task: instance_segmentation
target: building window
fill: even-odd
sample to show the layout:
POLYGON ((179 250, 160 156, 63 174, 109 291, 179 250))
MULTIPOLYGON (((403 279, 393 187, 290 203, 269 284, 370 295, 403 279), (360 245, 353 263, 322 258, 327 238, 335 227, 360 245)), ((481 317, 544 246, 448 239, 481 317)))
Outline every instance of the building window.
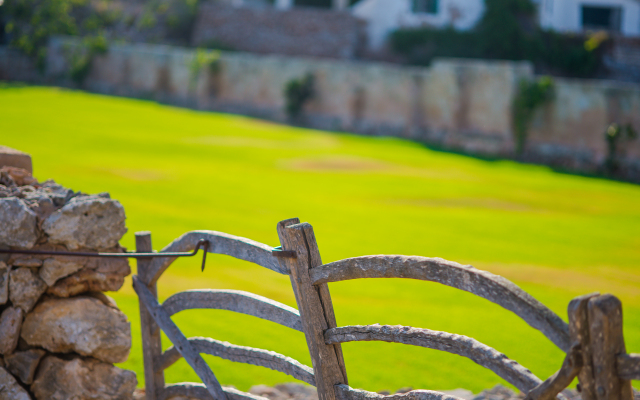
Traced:
POLYGON ((622 9, 619 7, 606 7, 586 6, 582 6, 582 27, 586 30, 606 30, 615 32, 619 32, 621 27, 622 13, 622 9))
POLYGON ((294 2, 293 2, 295 6, 310 7, 325 8, 330 9, 333 5, 333 1, 331 0, 294 0, 294 2))
POLYGON ((412 0, 412 12, 417 13, 438 14, 438 0, 412 0))

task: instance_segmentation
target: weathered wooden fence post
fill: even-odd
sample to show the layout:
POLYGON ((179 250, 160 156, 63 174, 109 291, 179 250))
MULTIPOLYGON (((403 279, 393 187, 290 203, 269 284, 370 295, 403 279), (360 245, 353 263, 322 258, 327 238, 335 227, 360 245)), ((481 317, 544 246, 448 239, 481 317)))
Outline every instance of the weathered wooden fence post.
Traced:
POLYGON ((617 357, 626 353, 623 332, 622 304, 614 295, 608 294, 590 298, 588 302, 589 333, 591 345, 592 363, 595 381, 595 393, 598 400, 633 400, 631 381, 619 378, 617 368, 617 357))
POLYGON ((591 345, 589 329, 588 303, 591 298, 599 296, 599 293, 593 293, 575 298, 570 302, 568 307, 569 327, 570 338, 572 343, 579 343, 581 346, 583 364, 578 376, 582 400, 597 400, 595 381, 593 370, 591 345))
POLYGON ((296 258, 285 258, 281 259, 286 265, 290 272, 290 278, 293 287, 302 321, 308 346, 312 360, 319 400, 335 400, 334 384, 348 384, 345 365, 340 344, 326 345, 324 338, 324 331, 337 326, 327 283, 317 286, 312 285, 309 276, 309 269, 322 265, 321 259, 312 226, 306 223, 300 224, 298 219, 291 219, 280 222, 277 227, 282 249, 296 252, 296 258))
MULTIPOLYGON (((144 305, 140 301, 140 313, 142 342, 145 379, 145 391, 147 400, 157 400, 161 392, 164 388, 164 372, 158 368, 156 361, 162 353, 160 330, 144 305)), ((152 252, 151 232, 136 232, 136 252, 152 252)), ((137 275, 146 286, 150 278, 148 275, 151 259, 138 258, 137 261, 137 275)), ((147 287, 157 299, 157 285, 155 283, 147 287)))

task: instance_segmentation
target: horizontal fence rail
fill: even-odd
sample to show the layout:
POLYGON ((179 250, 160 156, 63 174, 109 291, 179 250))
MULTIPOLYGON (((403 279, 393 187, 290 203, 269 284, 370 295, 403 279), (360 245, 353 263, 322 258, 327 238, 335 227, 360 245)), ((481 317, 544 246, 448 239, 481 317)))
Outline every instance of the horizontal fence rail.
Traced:
POLYGON ((618 374, 622 379, 635 380, 640 380, 640 354, 625 354, 617 357, 617 368, 618 374))
POLYGON ((298 310, 270 299, 248 292, 233 290, 190 290, 175 294, 166 299, 162 304, 165 310, 170 316, 182 311, 192 309, 214 309, 227 310, 253 316, 273 322, 303 332, 302 324, 298 310))
POLYGON ((539 330, 560 349, 566 352, 570 349, 569 326, 559 316, 513 283, 502 277, 464 265, 438 258, 430 258, 414 256, 388 255, 376 255, 345 259, 313 268, 309 272, 312 283, 316 285, 331 282, 365 278, 407 278, 435 282, 469 292, 499 305, 517 315, 534 328, 539 330))
POLYGON ((327 330, 324 336, 327 344, 341 343, 357 341, 384 341, 418 346, 448 352, 465 357, 484 367, 489 369, 525 393, 543 382, 526 368, 496 350, 469 337, 443 332, 404 326, 374 325, 367 326, 352 326, 340 327, 327 330))
POLYGON ((377 393, 369 392, 364 390, 354 389, 344 384, 335 385, 336 396, 338 400, 462 400, 460 398, 440 392, 427 390, 414 390, 406 393, 387 395, 382 395, 377 393))
MULTIPOLYGON (((252 240, 220 232, 212 231, 193 231, 187 233, 176 239, 159 252, 181 252, 192 251, 200 240, 206 240, 210 243, 207 252, 211 253, 227 255, 257 264, 281 274, 288 275, 288 271, 281 266, 277 259, 272 253, 273 247, 252 240)), ((147 284, 151 284, 156 283, 159 278, 175 259, 175 257, 168 257, 166 258, 155 258, 150 262, 148 275, 149 279, 147 284)))
MULTIPOLYGON (((182 383, 165 386, 157 400, 171 400, 177 398, 181 398, 205 400, 218 400, 209 393, 206 386, 202 384, 192 383, 182 383)), ((228 387, 224 387, 222 388, 228 400, 270 400, 264 397, 242 392, 236 389, 228 387)))
MULTIPOLYGON (((197 337, 188 339, 189 342, 198 353, 211 355, 232 361, 265 367, 280 372, 284 373, 309 384, 315 387, 315 380, 312 368, 308 367, 293 359, 272 351, 237 345, 208 338, 197 337)), ((176 347, 170 347, 161 356, 158 364, 160 369, 166 369, 181 358, 182 356, 176 347)))

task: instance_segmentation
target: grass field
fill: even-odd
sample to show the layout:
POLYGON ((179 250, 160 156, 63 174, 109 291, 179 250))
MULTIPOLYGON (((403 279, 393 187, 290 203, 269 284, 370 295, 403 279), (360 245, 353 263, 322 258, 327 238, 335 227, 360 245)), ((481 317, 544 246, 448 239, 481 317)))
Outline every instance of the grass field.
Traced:
MULTIPOLYGON (((566 306, 573 297, 593 291, 612 292, 623 300, 627 348, 640 353, 640 186, 591 178, 556 173, 547 168, 504 161, 487 161, 433 150, 401 139, 363 137, 294 128, 238 116, 191 111, 159 105, 152 102, 108 97, 53 88, 0 86, 0 143, 32 153, 36 178, 52 178, 66 186, 86 192, 108 191, 126 207, 128 231, 122 244, 133 249, 133 232, 150 229, 156 250, 185 232, 198 229, 219 230, 277 246, 276 222, 294 216, 313 224, 324 262, 366 254, 398 254, 436 256, 472 265, 508 277, 566 319, 566 306)), ((469 294, 433 283, 405 280, 364 280, 330 284, 339 325, 380 323, 409 325, 468 335, 502 351, 544 379, 560 367, 563 354, 539 333, 504 309, 469 294)), ((382 343, 350 343, 343 345, 351 386, 370 390, 395 389, 405 386, 435 389, 467 388, 476 392, 502 381, 490 372, 461 357, 414 347, 382 343)), ((198 259, 181 259, 158 281, 161 299, 177 291, 192 288, 226 288, 248 290, 296 306, 287 277, 225 256, 210 256, 205 273, 200 272, 198 259)), ((268 322, 223 311, 187 311, 173 317, 188 336, 208 336, 238 344, 274 350, 311 365, 302 334, 268 322)), ((208 358, 221 382, 245 390, 255 384, 273 384, 290 380, 287 376, 262 368, 208 358)), ((131 320, 134 343, 129 361, 121 366, 136 371, 141 385, 143 381, 137 300, 128 281, 120 292, 111 294, 131 320)), ((183 360, 166 371, 167 382, 198 380, 183 360)))

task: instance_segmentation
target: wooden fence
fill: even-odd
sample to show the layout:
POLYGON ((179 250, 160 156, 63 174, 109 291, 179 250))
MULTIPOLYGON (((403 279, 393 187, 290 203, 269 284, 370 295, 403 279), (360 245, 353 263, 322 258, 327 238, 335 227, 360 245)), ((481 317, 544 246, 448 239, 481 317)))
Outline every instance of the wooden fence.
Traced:
MULTIPOLYGON (((157 280, 176 258, 138 259, 138 275, 133 277, 134 288, 139 297, 147 400, 167 400, 177 397, 212 400, 264 400, 264 398, 221 386, 200 354, 209 354, 233 361, 262 366, 285 373, 316 387, 320 400, 461 400, 452 396, 430 390, 416 390, 406 393, 386 396, 349 387, 341 343, 356 341, 382 341, 400 343, 445 351, 465 357, 490 370, 526 394, 526 400, 564 399, 562 391, 578 376, 582 400, 633 400, 631 379, 640 379, 640 355, 626 353, 622 330, 622 310, 620 301, 612 295, 589 294, 572 300, 568 308, 568 324, 552 311, 510 281, 485 271, 437 258, 391 255, 364 256, 323 264, 311 225, 291 219, 280 222, 277 227, 281 246, 276 248, 247 239, 213 231, 196 231, 185 234, 164 248, 162 252, 191 251, 201 239, 209 242, 208 252, 227 255, 254 263, 281 274, 289 275, 299 310, 251 293, 232 290, 193 290, 174 294, 161 305, 157 297, 157 280), (492 348, 466 336, 406 326, 337 326, 327 283, 360 278, 407 278, 436 282, 472 293, 499 305, 514 313, 543 334, 566 354, 559 371, 544 382, 524 367, 492 348), (276 352, 234 345, 208 338, 186 338, 171 319, 171 315, 186 309, 222 309, 246 314, 265 319, 304 333, 313 364, 313 369, 276 352), (204 383, 165 385, 163 371, 183 356, 204 383), (162 353, 160 330, 169 338, 173 346, 162 353)), ((137 252, 152 251, 150 233, 136 233, 137 252)))

